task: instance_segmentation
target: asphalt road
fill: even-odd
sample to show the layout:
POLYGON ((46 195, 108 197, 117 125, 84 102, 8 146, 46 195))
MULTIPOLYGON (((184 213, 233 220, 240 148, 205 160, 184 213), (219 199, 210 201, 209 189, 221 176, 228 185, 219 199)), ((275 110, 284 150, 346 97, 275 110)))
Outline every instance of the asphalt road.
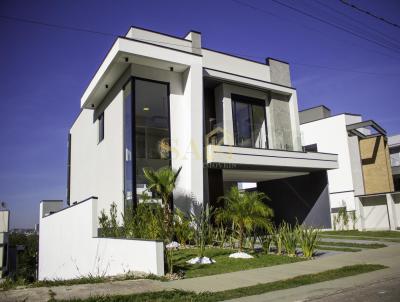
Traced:
POLYGON ((393 279, 382 281, 377 280, 377 281, 360 286, 353 287, 339 292, 314 299, 306 299, 302 301, 325 302, 391 302, 400 302, 400 276, 393 279))

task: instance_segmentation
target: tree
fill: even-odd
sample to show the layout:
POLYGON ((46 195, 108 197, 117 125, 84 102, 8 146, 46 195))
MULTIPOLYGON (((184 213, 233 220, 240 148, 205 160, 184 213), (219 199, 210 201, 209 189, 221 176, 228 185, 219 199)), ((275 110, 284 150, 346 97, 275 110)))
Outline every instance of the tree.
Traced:
POLYGON ((162 203, 164 211, 164 224, 166 232, 169 237, 172 235, 172 226, 173 222, 172 207, 172 193, 175 188, 175 184, 180 172, 182 167, 175 171, 169 167, 162 167, 161 169, 155 170, 148 168, 143 168, 144 175, 148 182, 147 187, 147 191, 153 192, 161 198, 162 203))
POLYGON ((270 219, 273 215, 273 211, 262 201, 268 197, 264 193, 254 192, 240 192, 237 187, 232 187, 226 196, 220 197, 220 200, 225 201, 225 205, 223 208, 219 209, 216 215, 218 221, 232 222, 238 231, 239 239, 239 251, 243 251, 243 244, 246 232, 252 231, 255 227, 270 227, 271 223, 270 219))

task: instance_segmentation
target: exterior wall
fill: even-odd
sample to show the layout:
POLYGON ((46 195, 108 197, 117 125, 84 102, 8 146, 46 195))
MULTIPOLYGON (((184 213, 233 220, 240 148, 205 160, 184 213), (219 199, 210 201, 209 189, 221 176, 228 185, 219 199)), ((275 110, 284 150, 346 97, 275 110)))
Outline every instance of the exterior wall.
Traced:
POLYGON ((290 68, 288 63, 283 62, 270 58, 269 57, 268 62, 270 68, 271 82, 281 85, 291 87, 291 83, 290 68))
POLYGON ((231 95, 236 94, 264 100, 267 120, 268 144, 270 149, 285 149, 298 151, 301 149, 299 132, 298 115, 291 112, 297 112, 297 99, 295 95, 290 96, 274 93, 270 94, 266 92, 223 83, 216 87, 214 92, 215 96, 215 101, 217 125, 221 125, 224 130, 224 145, 234 145, 234 131, 232 115, 232 104, 231 95))
MULTIPOLYGON (((317 144, 318 152, 338 153, 338 162, 339 168, 327 172, 328 178, 330 197, 330 205, 332 209, 346 206, 349 211, 355 209, 355 204, 354 197, 356 188, 360 193, 360 187, 359 180, 355 182, 352 174, 353 168, 356 172, 362 164, 359 161, 357 164, 357 159, 351 156, 357 154, 357 150, 351 147, 355 142, 349 141, 346 126, 346 115, 338 115, 301 125, 302 137, 303 145, 317 144)), ((362 117, 356 117, 360 122, 362 117)))
POLYGON ((9 222, 10 214, 9 210, 0 210, 0 278, 2 278, 8 270, 8 259, 9 249, 8 242, 9 222))
POLYGON ((360 151, 362 163, 362 167, 364 178, 365 193, 368 194, 390 192, 394 191, 393 180, 391 170, 387 141, 383 136, 374 137, 360 140, 360 151))
POLYGON ((294 225, 297 221, 300 224, 311 225, 316 227, 329 228, 331 225, 329 210, 329 196, 326 171, 314 172, 307 175, 287 178, 262 182, 257 183, 257 190, 265 193, 271 200, 267 202, 274 211, 274 218, 276 223, 280 224, 283 220, 294 225))
POLYGON ((269 105, 270 127, 269 135, 272 136, 273 148, 277 149, 294 150, 293 143, 292 129, 291 127, 292 123, 290 113, 289 103, 289 99, 287 96, 281 95, 272 92, 269 105))
POLYGON ((251 61, 210 50, 204 49, 202 50, 203 58, 203 67, 235 74, 242 76, 264 81, 271 82, 270 72, 270 68, 268 65, 251 61))
POLYGON ((102 209, 108 210, 113 202, 115 202, 119 211, 123 210, 123 91, 121 90, 108 96, 105 100, 102 107, 97 110, 84 109, 71 129, 71 167, 70 190, 70 198, 71 204, 82 201, 91 196, 97 196, 99 199, 99 214, 102 209), (104 139, 98 143, 98 123, 97 116, 104 111, 104 139))
POLYGON ((390 229, 389 219, 388 216, 386 195, 379 195, 381 196, 360 197, 363 208, 363 216, 364 220, 363 222, 364 226, 364 230, 386 230, 390 229))
POLYGON ((299 116, 300 122, 301 124, 310 122, 330 117, 331 113, 330 109, 324 106, 319 106, 311 108, 305 110, 299 111, 299 116))
POLYGON ((118 239, 112 238, 97 238, 97 199, 91 199, 40 219, 39 250, 39 280, 70 279, 90 276, 110 276, 137 271, 159 275, 164 275, 163 243, 159 241, 118 239))

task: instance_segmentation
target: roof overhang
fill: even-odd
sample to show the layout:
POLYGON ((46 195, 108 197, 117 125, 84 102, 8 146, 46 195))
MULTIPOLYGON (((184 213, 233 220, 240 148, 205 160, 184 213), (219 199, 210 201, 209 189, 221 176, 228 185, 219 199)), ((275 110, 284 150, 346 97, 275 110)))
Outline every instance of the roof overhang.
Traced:
POLYGON ((242 86, 244 86, 265 91, 266 90, 275 92, 286 95, 290 95, 296 92, 296 89, 294 88, 269 82, 247 77, 236 74, 226 72, 209 68, 203 68, 203 74, 204 78, 214 79, 223 82, 230 83, 242 86))
POLYGON ((386 131, 374 121, 372 120, 367 120, 369 121, 365 121, 348 125, 346 126, 348 133, 352 136, 357 136, 362 139, 379 136, 386 136, 386 131), (372 128, 375 132, 370 134, 364 133, 363 134, 363 130, 368 128, 372 128))
POLYGON ((160 69, 171 70, 171 66, 174 72, 182 72, 193 64, 201 64, 201 56, 193 53, 147 42, 123 37, 118 37, 111 48, 90 82, 81 99, 81 108, 95 109, 101 102, 113 86, 124 73, 133 64, 143 65, 160 69))
POLYGON ((338 158, 337 154, 314 152, 309 152, 291 151, 267 149, 260 149, 218 145, 207 145, 207 163, 210 168, 230 169, 234 169, 267 171, 282 171, 305 172, 309 172, 321 170, 328 170, 338 168, 338 158))

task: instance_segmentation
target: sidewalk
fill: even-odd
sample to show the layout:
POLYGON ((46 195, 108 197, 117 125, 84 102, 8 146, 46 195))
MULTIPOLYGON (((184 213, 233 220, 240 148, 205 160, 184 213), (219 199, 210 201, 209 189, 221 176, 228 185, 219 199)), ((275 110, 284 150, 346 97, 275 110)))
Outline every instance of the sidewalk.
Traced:
MULTIPOLYGON (((164 282, 152 280, 136 280, 109 282, 105 283, 68 286, 62 286, 47 288, 33 288, 0 292, 0 301, 45 301, 50 298, 49 290, 55 293, 55 299, 61 299, 84 298, 92 296, 105 295, 124 295, 138 293, 173 289, 177 289, 200 292, 203 291, 220 291, 276 281, 295 277, 300 275, 316 273, 331 269, 339 268, 343 266, 363 263, 382 264, 391 268, 362 275, 331 281, 329 281, 329 284, 337 282, 345 284, 352 284, 347 280, 353 280, 358 277, 371 278, 378 276, 382 278, 391 273, 393 274, 400 271, 400 245, 398 244, 383 248, 353 253, 344 253, 328 257, 324 257, 314 260, 236 272, 218 275, 164 282)), ((316 286, 318 288, 324 284, 320 283, 308 286, 316 286)), ((273 297, 275 293, 268 293, 268 297, 273 297)), ((301 288, 291 289, 296 292, 301 290, 301 288)), ((259 298, 255 297, 255 302, 259 298)))

